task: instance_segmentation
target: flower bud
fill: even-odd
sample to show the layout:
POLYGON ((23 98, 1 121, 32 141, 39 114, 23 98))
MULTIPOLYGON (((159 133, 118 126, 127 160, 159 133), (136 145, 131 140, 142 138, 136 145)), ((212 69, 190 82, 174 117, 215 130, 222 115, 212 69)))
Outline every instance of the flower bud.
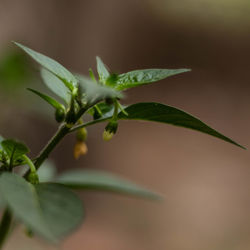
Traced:
POLYGON ((77 136, 77 141, 82 141, 82 142, 86 141, 87 137, 87 130, 84 126, 83 128, 81 128, 77 131, 76 138, 77 136))
POLYGON ((116 121, 110 121, 105 128, 104 132, 103 133, 103 139, 104 141, 108 141, 112 139, 113 135, 116 133, 118 126, 118 122, 116 121))
POLYGON ((88 149, 86 144, 84 143, 86 142, 81 141, 77 141, 76 145, 75 143, 74 152, 74 158, 76 159, 80 159, 78 158, 82 155, 85 155, 87 153, 88 149))
POLYGON ((59 108, 57 109, 56 109, 55 113, 55 117, 56 121, 60 123, 60 122, 64 121, 65 117, 65 110, 63 108, 59 108))
POLYGON ((30 183, 34 185, 39 184, 39 178, 37 172, 30 172, 27 179, 30 183))

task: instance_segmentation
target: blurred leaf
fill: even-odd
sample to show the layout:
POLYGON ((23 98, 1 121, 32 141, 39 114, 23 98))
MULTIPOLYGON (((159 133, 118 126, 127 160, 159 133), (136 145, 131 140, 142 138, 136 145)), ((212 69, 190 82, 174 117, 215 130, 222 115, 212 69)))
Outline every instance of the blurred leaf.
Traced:
POLYGON ((6 88, 11 88, 12 92, 14 91, 12 90, 20 86, 21 86, 28 81, 29 81, 32 75, 30 70, 29 69, 29 64, 27 59, 25 55, 24 54, 19 52, 20 51, 13 50, 9 51, 8 49, 2 56, 1 54, 0 63, 0 84, 4 86, 6 88))
POLYGON ((56 109, 64 109, 64 106, 51 97, 44 94, 40 92, 30 88, 28 88, 26 89, 34 93, 40 97, 48 103, 53 107, 56 109))
POLYGON ((126 73, 121 74, 117 76, 116 82, 114 88, 120 91, 123 90, 134 87, 151 83, 159 81, 171 76, 182 73, 190 71, 190 69, 147 69, 143 70, 137 70, 126 73))
POLYGON ((99 77, 100 82, 104 84, 105 84, 107 79, 109 78, 110 74, 107 68, 103 62, 100 57, 97 56, 96 58, 97 64, 97 70, 99 77))
POLYGON ((77 81, 75 77, 64 67, 60 64, 54 60, 48 57, 29 48, 19 43, 15 42, 14 43, 23 50, 29 55, 38 63, 46 69, 48 70, 55 75, 61 80, 62 80, 66 87, 72 91, 76 86, 77 88, 77 81))
POLYGON ((57 178, 57 182, 66 186, 77 189, 94 190, 107 191, 124 194, 132 195, 146 198, 155 199, 159 199, 160 197, 158 194, 154 193, 127 180, 112 174, 103 171, 89 170, 74 170, 66 172, 57 178))
POLYGON ((8 140, 3 140, 1 143, 3 149, 7 154, 10 160, 13 161, 17 160, 22 156, 25 154, 27 154, 29 151, 28 147, 24 144, 11 139, 6 139, 8 140))
POLYGON ((55 241, 55 239, 52 233, 46 224, 44 219, 42 216, 42 212, 36 191, 33 185, 27 182, 21 177, 13 173, 9 173, 5 172, 0 177, 0 191, 3 198, 7 204, 13 212, 16 217, 33 230, 40 235, 44 237, 48 240, 55 241))
POLYGON ((130 120, 139 120, 152 121, 171 124, 177 126, 185 127, 205 133, 223 140, 245 149, 244 147, 235 142, 231 139, 223 135, 207 125, 197 118, 183 111, 173 107, 158 103, 138 103, 129 106, 124 110, 128 113, 128 117, 121 112, 117 115, 119 119, 130 120))
POLYGON ((49 71, 43 68, 41 70, 41 76, 44 82, 49 89, 55 94, 61 98, 68 104, 70 103, 71 96, 69 91, 67 87, 65 87, 64 83, 57 77, 49 71))
POLYGON ((4 199, 13 212, 16 217, 32 230, 46 239, 54 242, 61 238, 70 232, 76 227, 78 226, 82 219, 82 205, 80 200, 73 192, 62 186, 55 184, 39 184, 35 186, 27 182, 21 177, 13 173, 3 173, 0 177, 0 191, 4 199))
POLYGON ((0 134, 0 149, 2 149, 2 147, 1 143, 4 139, 0 134))
POLYGON ((38 170, 37 173, 39 177, 40 182, 51 182, 55 177, 57 172, 56 167, 51 160, 46 160, 38 170))
POLYGON ((86 77, 81 75, 77 75, 77 78, 78 76, 80 86, 79 86, 83 94, 83 98, 85 102, 92 104, 96 103, 106 98, 122 98, 123 96, 121 93, 109 87, 104 86, 100 85, 99 84, 94 82, 90 79, 86 77))
POLYGON ((92 81, 97 82, 93 71, 90 67, 89 71, 89 75, 92 81))
POLYGON ((81 200, 70 190, 66 188, 61 185, 48 183, 43 183, 36 186, 36 189, 41 208, 43 213, 43 217, 55 237, 60 239, 68 234, 78 227, 82 223, 83 217, 83 208, 81 200))

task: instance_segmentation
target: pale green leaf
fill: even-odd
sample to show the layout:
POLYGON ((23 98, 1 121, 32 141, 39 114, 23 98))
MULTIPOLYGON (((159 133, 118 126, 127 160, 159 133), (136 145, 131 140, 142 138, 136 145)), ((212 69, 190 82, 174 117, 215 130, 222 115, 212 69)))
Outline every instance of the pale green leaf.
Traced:
POLYGON ((56 61, 46 56, 27 47, 19 43, 15 42, 15 44, 23 50, 29 55, 38 63, 46 69, 53 73, 55 75, 60 79, 61 79, 66 86, 68 88, 72 91, 73 89, 77 87, 77 80, 72 73, 71 73, 64 67, 56 61))
POLYGON ((57 182, 72 188, 88 190, 92 190, 107 191, 124 194, 147 198, 155 199, 159 199, 160 197, 159 195, 147 189, 116 175, 108 173, 103 171, 91 170, 73 170, 65 173, 58 177, 57 182))
POLYGON ((48 240, 55 242, 68 234, 80 224, 82 220, 83 211, 81 202, 77 196, 68 189, 58 184, 39 184, 35 186, 27 182, 21 177, 13 173, 3 173, 0 177, 0 191, 7 204, 13 212, 15 216, 33 231, 48 240))
POLYGON ((97 64, 97 70, 99 77, 100 82, 104 84, 105 84, 107 79, 109 78, 110 74, 107 68, 103 62, 100 57, 97 56, 96 58, 97 64))
POLYGON ((49 71, 43 68, 41 70, 41 76, 43 80, 46 85, 51 91, 62 99, 68 104, 69 104, 71 99, 71 95, 68 89, 61 80, 49 71))
POLYGON ((190 69, 146 69, 144 70, 136 70, 118 75, 117 78, 115 82, 114 88, 120 91, 122 90, 126 90, 126 89, 143 85, 159 81, 171 76, 190 71, 190 69))

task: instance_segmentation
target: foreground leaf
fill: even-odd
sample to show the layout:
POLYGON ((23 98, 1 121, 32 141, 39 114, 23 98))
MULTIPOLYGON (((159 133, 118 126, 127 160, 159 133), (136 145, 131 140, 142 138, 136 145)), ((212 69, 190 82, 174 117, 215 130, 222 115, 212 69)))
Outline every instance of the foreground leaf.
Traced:
POLYGON ((55 99, 40 92, 30 88, 28 88, 26 89, 32 92, 40 97, 48 103, 53 107, 56 109, 64 109, 64 106, 55 100, 55 99))
POLYGON ((18 159, 25 154, 27 154, 29 151, 28 147, 22 143, 11 139, 6 139, 8 140, 3 140, 1 143, 3 149, 6 153, 11 161, 14 161, 18 159))
POLYGON ((54 184, 41 184, 34 186, 27 182, 21 177, 13 173, 3 173, 0 177, 0 191, 4 199, 16 217, 32 230, 46 239, 54 242, 61 238, 73 230, 77 226, 78 226, 82 219, 82 207, 81 202, 76 195, 66 188, 60 185, 54 184))
POLYGON ((147 198, 154 199, 160 199, 160 196, 140 186, 120 177, 103 171, 89 170, 72 170, 74 171, 69 171, 65 173, 58 177, 57 182, 58 183, 65 185, 72 188, 90 190, 110 191, 112 192, 131 195, 147 198))
POLYGON ((60 79, 61 79, 66 86, 68 88, 72 91, 76 86, 77 88, 77 81, 73 74, 72 74, 64 67, 60 64, 54 60, 48 57, 29 48, 19 43, 15 42, 15 44, 23 50, 29 55, 38 63, 46 69, 53 73, 55 75, 60 79))
POLYGON ((39 180, 41 183, 44 182, 49 182, 53 181, 57 173, 57 171, 56 167, 52 161, 48 160, 47 159, 37 171, 38 177, 39 175, 39 180))
POLYGON ((131 120, 139 120, 152 121, 171 124, 177 126, 188 128, 202 132, 218 138, 228 142, 245 149, 245 148, 231 139, 223 135, 207 125, 197 118, 183 111, 173 107, 158 103, 138 103, 127 107, 125 110, 128 114, 128 116, 124 115, 121 111, 118 115, 118 119, 131 120))
POLYGON ((146 69, 144 70, 137 70, 126 73, 121 74, 117 76, 116 82, 114 86, 114 88, 120 91, 123 90, 134 87, 151 83, 159 81, 171 76, 182 73, 190 71, 190 69, 146 69))
POLYGON ((49 183, 43 183, 36 186, 36 189, 39 201, 45 221, 48 226, 53 233, 54 237, 59 239, 65 236, 70 233, 75 229, 82 223, 83 217, 83 208, 81 200, 70 190, 66 188, 61 185, 49 183))
POLYGON ((23 222, 26 226, 30 227, 34 231, 48 240, 55 241, 55 239, 52 233, 45 223, 45 222, 42 216, 38 199, 36 191, 33 185, 27 182, 21 177, 13 173, 3 173, 0 177, 0 189, 1 195, 16 217, 23 222))
POLYGON ((64 83, 57 77, 49 71, 43 68, 41 70, 41 76, 43 80, 46 85, 51 91, 62 99, 68 104, 70 103, 71 96, 69 91, 67 87, 65 87, 64 83))
POLYGON ((107 68, 103 62, 100 57, 97 56, 96 58, 97 64, 97 70, 99 77, 100 82, 104 84, 105 84, 107 79, 109 78, 110 74, 107 68))

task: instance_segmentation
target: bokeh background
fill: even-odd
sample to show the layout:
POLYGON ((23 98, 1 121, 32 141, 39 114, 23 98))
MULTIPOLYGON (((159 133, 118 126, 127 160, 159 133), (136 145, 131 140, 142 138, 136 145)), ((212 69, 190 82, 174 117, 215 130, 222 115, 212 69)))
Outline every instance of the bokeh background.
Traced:
MULTIPOLYGON (((250 145, 250 86, 249 64, 250 52, 250 0, 125 0, 90 0, 45 0, 41 1, 27 0, 0 0, 0 133, 5 137, 13 137, 24 141, 33 149, 32 155, 37 154, 43 145, 54 132, 57 126, 53 119, 53 112, 24 89, 29 86, 40 89, 44 88, 38 75, 38 67, 13 46, 10 40, 16 40, 59 61, 65 66, 76 72, 87 74, 89 67, 95 68, 95 56, 99 55, 113 71, 120 72, 143 68, 191 68, 192 72, 172 77, 156 84, 129 90, 124 104, 142 101, 157 101, 178 107, 199 117, 213 127, 247 147, 250 145)), ((124 176, 164 194, 166 200, 158 203, 113 195, 87 192, 81 193, 86 209, 87 217, 84 224, 60 246, 53 247, 39 240, 25 238, 22 226, 14 231, 5 249, 34 250, 48 249, 79 250, 167 250, 246 250, 250 248, 250 153, 220 140, 189 130, 156 123, 122 122, 116 136, 108 143, 103 142, 101 137, 104 124, 89 128, 88 148, 89 154, 77 161, 73 160, 72 148, 75 141, 74 136, 68 136, 50 157, 61 171, 71 168, 91 168, 108 170, 124 176)))

